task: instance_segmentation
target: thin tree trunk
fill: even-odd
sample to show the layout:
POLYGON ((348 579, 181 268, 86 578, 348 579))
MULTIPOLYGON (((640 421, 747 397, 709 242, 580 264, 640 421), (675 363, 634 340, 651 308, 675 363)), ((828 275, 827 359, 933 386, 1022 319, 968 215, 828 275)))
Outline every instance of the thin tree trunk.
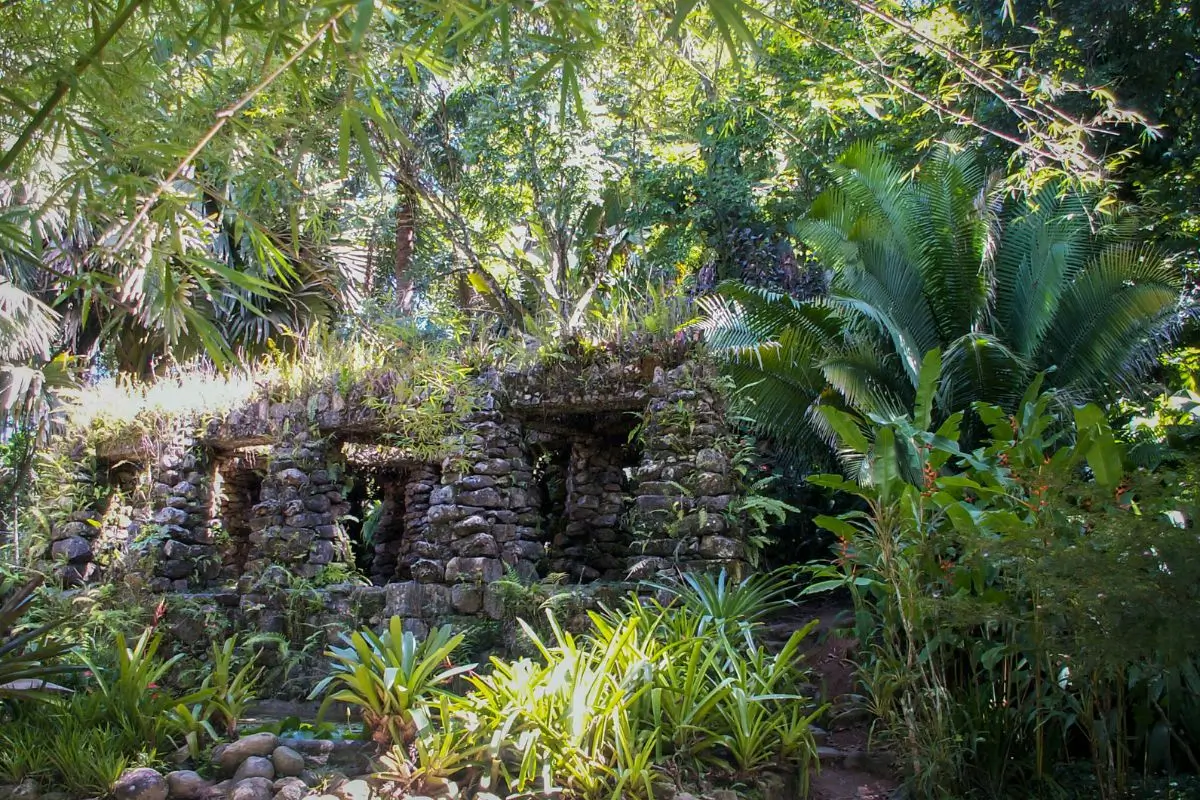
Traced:
POLYGON ((401 179, 398 183, 400 195, 395 221, 395 233, 396 239, 394 269, 397 305, 401 312, 406 313, 412 311, 413 289, 411 266, 415 243, 416 219, 418 197, 410 183, 401 179))

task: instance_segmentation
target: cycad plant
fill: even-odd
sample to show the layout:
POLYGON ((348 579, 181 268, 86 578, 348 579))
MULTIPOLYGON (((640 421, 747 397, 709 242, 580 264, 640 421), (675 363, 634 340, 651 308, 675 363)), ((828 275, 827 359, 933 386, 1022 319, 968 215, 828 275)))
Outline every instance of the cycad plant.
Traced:
POLYGON ((899 415, 914 402, 923 355, 936 348, 942 352, 942 382, 935 407, 944 416, 981 401, 1011 410, 1036 373, 1047 371, 1047 382, 1072 401, 1099 397, 1134 380, 1179 314, 1182 272, 1152 246, 1139 241, 1132 217, 1100 211, 1094 199, 1053 184, 1018 200, 1004 201, 994 190, 989 176, 972 150, 942 144, 912 173, 879 148, 858 144, 831 167, 832 182, 797 225, 797 233, 831 274, 829 295, 809 302, 735 284, 724 284, 718 296, 702 301, 707 315, 698 323, 740 387, 741 413, 762 432, 794 445, 803 445, 817 431, 828 434, 814 408, 829 404, 886 417, 899 415))

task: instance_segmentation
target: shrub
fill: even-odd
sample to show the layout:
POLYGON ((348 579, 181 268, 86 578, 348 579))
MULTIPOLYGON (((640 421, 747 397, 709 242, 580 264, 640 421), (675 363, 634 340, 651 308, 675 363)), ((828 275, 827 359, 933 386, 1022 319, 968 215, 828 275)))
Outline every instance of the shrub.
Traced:
POLYGON ((815 763, 816 748, 809 725, 823 711, 800 691, 805 677, 799 648, 812 626, 796 631, 779 653, 771 655, 755 641, 755 621, 779 603, 780 579, 774 576, 735 584, 718 577, 688 581, 671 589, 675 599, 668 605, 632 597, 620 609, 590 613, 591 630, 577 637, 563 630, 552 609, 545 609, 546 635, 518 621, 536 656, 509 661, 493 657, 489 672, 468 674, 469 691, 464 697, 443 691, 414 700, 408 711, 414 727, 409 746, 391 748, 383 775, 405 792, 440 792, 447 782, 481 775, 486 790, 513 793, 563 793, 578 798, 651 798, 679 771, 750 780, 765 766, 798 768, 803 777, 815 763), (722 608, 741 614, 747 624, 734 626, 722 608))
POLYGON ((30 609, 30 605, 41 582, 41 578, 35 578, 15 590, 0 606, 0 699, 41 699, 60 689, 50 680, 80 669, 80 667, 61 663, 60 658, 69 650, 65 643, 45 642, 46 637, 61 623, 56 619, 21 632, 15 630, 22 619, 30 609))
POLYGON ((867 653, 862 674, 888 735, 904 755, 915 796, 1029 796, 1033 784, 1051 782, 1053 765, 1086 753, 1105 797, 1121 794, 1133 774, 1193 761, 1197 738, 1200 640, 1191 621, 1200 583, 1200 558, 1194 531, 1172 521, 1195 519, 1195 502, 1151 472, 1124 473, 1123 451, 1100 409, 1086 405, 1064 414, 1060 400, 1034 383, 1013 415, 980 403, 973 410, 990 434, 983 447, 967 453, 957 445, 959 413, 934 432, 928 430, 937 359, 931 357, 914 417, 880 418, 865 432, 838 411, 826 412, 861 477, 856 485, 834 475, 815 480, 859 496, 867 510, 817 521, 841 539, 836 563, 816 570, 823 579, 809 590, 847 587, 855 599, 857 628, 867 653), (1159 512, 1182 501, 1191 506, 1169 517, 1159 512))

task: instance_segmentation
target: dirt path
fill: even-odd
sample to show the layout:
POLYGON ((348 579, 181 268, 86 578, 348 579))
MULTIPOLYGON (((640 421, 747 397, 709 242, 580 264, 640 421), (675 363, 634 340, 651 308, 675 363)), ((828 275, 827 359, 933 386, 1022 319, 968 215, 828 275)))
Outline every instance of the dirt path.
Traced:
POLYGON ((768 624, 765 639, 780 646, 791 633, 816 618, 819 622, 806 641, 803 649, 806 661, 813 672, 814 689, 819 696, 839 709, 852 709, 838 715, 830 725, 830 729, 819 734, 821 769, 811 780, 809 800, 887 800, 893 796, 899 784, 894 775, 888 755, 872 746, 870 734, 870 714, 854 699, 859 691, 853 659, 856 640, 837 635, 837 629, 846 627, 849 608, 825 599, 793 608, 768 624))

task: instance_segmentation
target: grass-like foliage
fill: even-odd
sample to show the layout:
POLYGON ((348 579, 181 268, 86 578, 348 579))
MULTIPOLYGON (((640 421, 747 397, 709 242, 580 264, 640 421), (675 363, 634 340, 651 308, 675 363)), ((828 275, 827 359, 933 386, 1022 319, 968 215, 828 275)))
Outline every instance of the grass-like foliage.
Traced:
MULTIPOLYGON (((564 630, 551 609, 547 609, 544 636, 523 620, 519 622, 536 655, 511 661, 493 657, 489 670, 468 672, 466 695, 433 690, 430 682, 408 696, 414 733, 409 747, 394 747, 387 757, 385 774, 406 792, 427 793, 467 781, 497 794, 556 793, 579 798, 651 798, 688 776, 707 775, 748 781, 766 766, 798 771, 805 779, 817 753, 809 725, 823 711, 804 691, 806 673, 799 649, 812 626, 796 631, 778 653, 768 653, 755 638, 756 622, 778 604, 779 577, 736 583, 719 578, 683 581, 668 604, 631 596, 621 608, 590 613, 591 630, 576 636, 564 630), (731 613, 743 615, 745 624, 727 625, 731 613)), ((445 653, 443 634, 433 633, 432 652, 445 653)), ((379 719, 376 706, 363 703, 364 718, 379 719)), ((355 703, 354 694, 343 689, 339 698, 355 703)), ((358 671, 367 685, 367 669, 358 671)), ((378 675, 368 685, 381 685, 378 675)))
POLYGON ((184 742, 200 744, 195 735, 212 712, 208 704, 213 692, 209 687, 177 697, 161 685, 178 658, 160 659, 161 636, 149 628, 130 644, 121 633, 116 633, 113 647, 93 647, 75 656, 87 669, 82 679, 73 682, 73 691, 31 703, 21 698, 0 710, 5 714, 0 730, 0 782, 16 782, 30 777, 80 796, 104 795, 127 766, 159 765, 162 757, 184 742), (189 720, 176 709, 194 709, 194 719, 189 720))

